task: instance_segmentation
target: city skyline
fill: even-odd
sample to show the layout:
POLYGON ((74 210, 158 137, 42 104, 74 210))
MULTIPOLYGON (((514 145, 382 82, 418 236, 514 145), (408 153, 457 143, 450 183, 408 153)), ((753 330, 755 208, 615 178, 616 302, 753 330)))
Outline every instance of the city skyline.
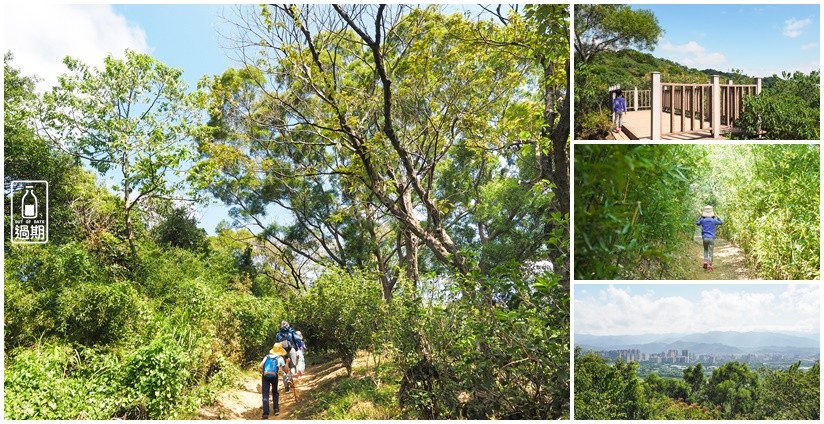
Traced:
POLYGON ((599 285, 576 284, 574 290, 574 333, 600 336, 611 335, 629 335, 695 333, 721 331, 751 332, 755 331, 780 332, 791 334, 818 334, 820 330, 819 293, 818 285, 792 284, 730 285, 726 284, 676 285, 620 284, 599 285))

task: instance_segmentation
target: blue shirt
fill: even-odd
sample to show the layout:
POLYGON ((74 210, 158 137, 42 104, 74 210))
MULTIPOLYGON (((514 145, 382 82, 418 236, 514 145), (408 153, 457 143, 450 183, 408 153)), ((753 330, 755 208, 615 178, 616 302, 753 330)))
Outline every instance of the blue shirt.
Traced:
POLYGON ((696 225, 700 225, 702 229, 702 238, 716 239, 716 227, 722 224, 722 220, 717 217, 702 217, 697 220, 696 225))
POLYGON ((625 98, 623 97, 616 97, 613 102, 613 112, 626 112, 626 105, 625 98))

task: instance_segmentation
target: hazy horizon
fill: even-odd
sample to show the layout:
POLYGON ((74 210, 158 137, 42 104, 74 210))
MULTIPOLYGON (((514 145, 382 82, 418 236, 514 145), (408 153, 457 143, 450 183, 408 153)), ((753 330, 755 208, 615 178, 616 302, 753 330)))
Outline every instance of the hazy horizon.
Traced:
POLYGON ((820 330, 820 290, 818 285, 808 284, 576 284, 574 288, 574 334, 586 334, 595 336, 626 335, 687 334, 715 331, 792 333, 799 334, 818 334, 820 330))

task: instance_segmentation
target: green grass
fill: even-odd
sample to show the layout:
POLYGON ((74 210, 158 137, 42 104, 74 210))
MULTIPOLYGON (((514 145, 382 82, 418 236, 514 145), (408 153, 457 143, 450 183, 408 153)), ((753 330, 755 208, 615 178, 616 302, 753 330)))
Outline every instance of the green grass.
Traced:
POLYGON ((375 373, 371 366, 368 375, 365 367, 354 367, 352 377, 341 376, 312 390, 312 401, 305 404, 298 414, 300 418, 313 419, 355 420, 368 419, 399 419, 401 414, 397 402, 397 394, 399 387, 399 379, 397 371, 392 363, 383 363, 375 373))

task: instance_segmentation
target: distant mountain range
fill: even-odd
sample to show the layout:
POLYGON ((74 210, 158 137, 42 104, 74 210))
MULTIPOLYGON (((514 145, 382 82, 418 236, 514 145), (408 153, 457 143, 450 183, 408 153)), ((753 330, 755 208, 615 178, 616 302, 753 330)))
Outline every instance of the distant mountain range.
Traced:
POLYGON ((575 334, 575 345, 585 350, 608 350, 637 349, 645 353, 656 353, 673 349, 687 349, 694 354, 735 354, 758 353, 781 353, 811 355, 820 354, 820 342, 818 334, 811 336, 802 336, 771 332, 743 332, 713 331, 712 332, 685 334, 655 334, 641 335, 599 336, 583 334, 575 334))

